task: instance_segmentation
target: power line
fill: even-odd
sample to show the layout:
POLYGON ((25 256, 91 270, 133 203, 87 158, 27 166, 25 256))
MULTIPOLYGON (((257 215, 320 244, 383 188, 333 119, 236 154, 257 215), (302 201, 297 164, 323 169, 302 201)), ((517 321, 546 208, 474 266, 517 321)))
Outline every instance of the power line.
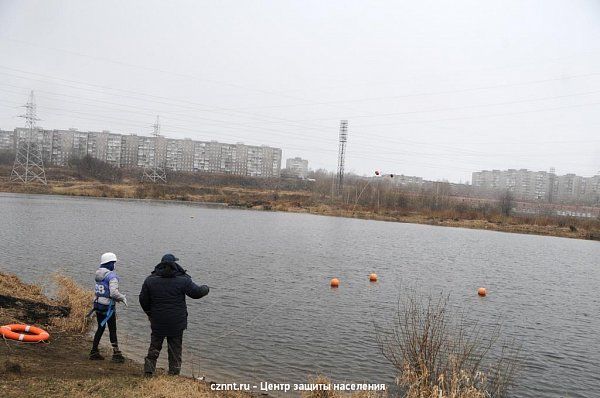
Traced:
MULTIPOLYGON (((249 128, 260 131, 268 132, 272 132, 278 135, 288 135, 280 129, 273 129, 241 123, 201 117, 196 116, 194 120, 190 119, 187 120, 195 122, 199 119, 212 122, 218 125, 220 124, 240 126, 244 128, 249 128)), ((423 143, 407 140, 402 140, 401 143, 411 142, 413 143, 430 146, 437 146, 449 150, 457 151, 461 153, 469 153, 476 154, 483 153, 467 149, 432 143, 423 143)), ((86 97, 61 94, 56 95, 65 96, 71 98, 90 100, 115 105, 121 107, 128 107, 134 109, 140 109, 150 111, 153 109, 136 106, 121 104, 108 101, 90 99, 86 97)), ((296 132, 288 134, 295 136, 302 136, 307 137, 312 140, 324 141, 318 137, 303 135, 296 132)), ((188 115, 180 112, 171 112, 171 114, 178 115, 188 115)), ((564 97, 562 96, 558 96, 554 97, 546 97, 543 99, 558 98, 564 97)), ((71 111, 75 113, 83 113, 80 111, 71 111)), ((593 92, 587 92, 578 94, 588 94, 593 92)), ((322 133, 323 129, 318 129, 319 133, 322 133)), ((81 100, 75 103, 81 104, 81 100)), ((42 91, 52 94, 52 92, 42 91)), ((112 111, 115 109, 107 108, 112 111)), ((49 108, 50 109, 59 109, 57 108, 49 108)), ((185 121, 185 119, 180 118, 180 119, 185 121)), ((120 119, 122 122, 124 119, 120 119)), ((392 139, 391 142, 395 142, 392 139)))
MULTIPOLYGON (((247 128, 248 127, 267 131, 264 127, 258 127, 245 124, 238 123, 212 119, 205 118, 205 119, 216 123, 220 123, 231 124, 233 123, 247 128)), ((309 127, 307 129, 317 130, 321 134, 325 128, 329 128, 326 126, 320 126, 318 129, 309 127)), ((433 121, 418 121, 413 123, 428 123, 439 121, 438 119, 433 121)), ((455 148, 455 150, 461 151, 465 151, 465 148, 455 148)), ((545 97, 542 99, 551 99, 555 97, 545 97)), ((83 88, 74 87, 81 90, 83 88)), ((537 112, 541 110, 536 110, 532 112, 537 112)), ((524 113, 529 111, 519 112, 520 113, 524 113)), ((274 131, 278 134, 279 134, 279 131, 274 131)), ((403 122, 406 123, 412 123, 414 122, 403 122)), ((311 140, 315 138, 311 136, 311 140)), ((555 96, 558 97, 564 97, 562 96, 555 96)), ((447 120, 446 118, 441 120, 447 120)), ((525 101, 530 101, 529 99, 525 101)), ((269 123, 274 123, 273 121, 269 123)), ((367 125, 366 127, 371 127, 367 125)), ((451 120, 458 119, 456 118, 451 120)), ((486 116, 488 115, 484 115, 484 117, 486 116)), ((296 133, 293 134, 297 135, 296 133)), ((18 77, 21 78, 23 77, 18 77)), ((585 93, 580 93, 583 94, 585 93)), ((120 105, 122 104, 117 104, 120 105)), ((458 108, 453 108, 456 109, 458 108)), ((295 127, 297 126, 292 126, 295 127)), ((270 130, 273 131, 275 130, 270 130)))
POLYGON ((2 39, 28 45, 34 47, 65 53, 81 57, 100 60, 122 66, 132 68, 162 73, 167 75, 181 77, 187 79, 192 79, 207 82, 218 85, 230 86, 236 88, 248 91, 253 91, 269 95, 285 98, 306 101, 306 99, 285 94, 273 91, 254 88, 250 88, 229 82, 219 81, 215 80, 203 79, 193 75, 168 71, 144 65, 137 65, 111 59, 84 54, 68 50, 41 46, 37 44, 19 40, 3 37, 2 39))
MULTIPOLYGON (((398 152, 381 151, 381 148, 372 145, 364 144, 360 146, 367 149, 371 148, 377 151, 371 158, 364 158, 367 159, 382 159, 382 153, 389 153, 393 155, 407 154, 412 155, 418 155, 421 157, 430 157, 435 160, 442 159, 447 159, 456 162, 456 158, 445 154, 431 154, 419 153, 414 151, 398 152)), ((381 143, 391 142, 395 142, 403 144, 410 143, 415 143, 420 145, 433 146, 437 146, 447 150, 443 145, 416 142, 409 140, 396 140, 389 139, 381 143)), ((79 119, 100 121, 113 120, 117 120, 121 123, 131 121, 127 119, 121 119, 101 117, 100 118, 76 117, 79 119)), ((197 133, 199 129, 192 129, 182 126, 174 126, 179 130, 197 133)), ((242 137, 234 135, 219 133, 219 136, 223 136, 230 137, 234 139, 243 139, 242 137)), ((288 141, 284 142, 274 142, 286 148, 291 148, 288 141)), ((308 148, 304 147, 301 149, 312 151, 316 151, 315 147, 308 148)), ((489 158, 491 155, 481 152, 481 157, 489 158)), ((71 111, 71 113, 82 114, 91 114, 86 112, 71 111)), ((63 110, 59 108, 48 107, 45 109, 50 109, 63 110)), ((468 152, 463 152, 462 156, 469 156, 468 152)), ((136 128, 141 126, 136 124, 136 128)), ((457 149, 451 148, 449 150, 455 150, 457 149)), ((477 153, 472 154, 474 157, 477 153)), ((497 154, 498 157, 503 155, 497 154)), ((510 155, 514 157, 514 153, 510 155)), ((473 167, 478 167, 473 164, 473 167)), ((466 164, 468 163, 460 162, 466 164)))
MULTIPOLYGON (((593 73, 565 76, 521 82, 482 86, 449 90, 445 90, 424 92, 390 96, 373 97, 365 98, 328 101, 312 102, 290 105, 277 105, 260 107, 260 109, 275 108, 281 108, 316 105, 325 105, 343 103, 348 103, 369 102, 394 99, 398 99, 433 96, 451 94, 489 90, 503 88, 515 87, 553 82, 581 78, 595 76, 600 76, 600 72, 593 72, 593 73)), ((253 109, 251 108, 241 108, 244 109, 253 109)))
MULTIPOLYGON (((599 94, 600 90, 595 90, 591 91, 588 91, 570 94, 541 97, 519 100, 505 101, 492 103, 468 105, 456 107, 438 108, 399 112, 362 115, 349 115, 350 118, 354 119, 361 118, 384 117, 406 115, 423 113, 440 112, 459 110, 480 108, 500 106, 551 100, 599 94)), ((321 121, 334 120, 331 118, 324 118, 320 119, 309 119, 312 121, 321 121)))
POLYGON ((439 119, 418 121, 406 121, 394 123, 364 125, 360 125, 357 127, 380 127, 387 126, 385 127, 407 124, 435 123, 438 122, 462 120, 477 119, 489 118, 522 114, 536 113, 550 111, 584 107, 600 105, 600 102, 593 102, 595 103, 580 104, 567 106, 544 108, 534 110, 511 112, 492 114, 487 114, 475 116, 461 117, 439 119))

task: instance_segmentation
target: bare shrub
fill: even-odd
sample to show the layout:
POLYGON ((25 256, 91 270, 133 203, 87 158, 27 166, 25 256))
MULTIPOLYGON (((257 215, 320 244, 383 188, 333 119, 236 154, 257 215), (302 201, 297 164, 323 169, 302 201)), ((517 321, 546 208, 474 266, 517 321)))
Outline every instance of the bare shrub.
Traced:
POLYGON ((94 158, 89 155, 87 155, 82 158, 77 158, 71 159, 70 164, 76 171, 80 178, 90 178, 105 182, 117 182, 121 181, 123 172, 118 167, 101 160, 94 158))
POLYGON ((14 151, 4 150, 0 150, 0 164, 3 165, 12 165, 15 159, 15 157, 16 153, 14 151))
POLYGON ((503 345, 500 353, 493 357, 490 352, 498 342, 500 335, 500 325, 486 334, 479 324, 466 321, 464 316, 452 313, 448 307, 449 296, 441 296, 436 299, 431 297, 425 298, 411 290, 398 301, 398 307, 392 325, 386 328, 376 325, 377 337, 382 353, 398 371, 396 380, 400 396, 408 398, 493 398, 506 396, 515 374, 519 353, 518 349, 509 349, 507 344, 503 345))

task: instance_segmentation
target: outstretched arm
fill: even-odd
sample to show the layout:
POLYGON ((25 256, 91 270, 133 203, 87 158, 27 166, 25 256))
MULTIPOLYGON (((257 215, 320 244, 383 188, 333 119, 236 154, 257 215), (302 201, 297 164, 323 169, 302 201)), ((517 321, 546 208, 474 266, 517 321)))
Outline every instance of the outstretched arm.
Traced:
POLYGON ((209 293, 209 287, 206 285, 200 285, 200 286, 194 283, 190 277, 186 286, 186 290, 185 294, 189 297, 193 299, 197 299, 201 298, 205 296, 209 293))

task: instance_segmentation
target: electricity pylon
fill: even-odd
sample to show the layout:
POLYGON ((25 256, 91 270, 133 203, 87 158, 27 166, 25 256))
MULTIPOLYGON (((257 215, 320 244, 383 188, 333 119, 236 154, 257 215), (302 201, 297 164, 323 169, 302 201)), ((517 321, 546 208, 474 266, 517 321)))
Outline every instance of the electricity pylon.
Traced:
POLYGON ((39 119, 37 118, 35 100, 33 91, 31 91, 28 103, 25 106, 27 114, 18 116, 25 119, 26 123, 26 130, 24 138, 20 133, 16 138, 17 142, 16 154, 10 180, 16 182, 28 183, 37 181, 45 185, 47 184, 43 162, 42 155, 38 141, 36 123, 39 119))
MULTIPOLYGON (((164 167, 158 162, 158 153, 157 149, 160 132, 160 127, 159 116, 156 117, 156 122, 153 126, 154 130, 153 135, 154 137, 153 160, 152 164, 146 163, 146 164, 142 178, 142 181, 147 180, 151 181, 154 183, 161 182, 166 183, 166 175, 164 167)), ((148 150, 147 159, 148 159, 151 150, 149 146, 148 150)))

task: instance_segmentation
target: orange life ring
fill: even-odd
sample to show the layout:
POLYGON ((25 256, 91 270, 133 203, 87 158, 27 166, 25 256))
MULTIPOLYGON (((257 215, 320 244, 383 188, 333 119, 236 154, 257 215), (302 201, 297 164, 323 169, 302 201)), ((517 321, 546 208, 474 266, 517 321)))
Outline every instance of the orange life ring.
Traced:
POLYGON ((0 333, 4 338, 14 340, 28 342, 39 342, 48 340, 50 336, 49 333, 42 329, 34 326, 22 324, 12 324, 10 325, 0 326, 0 333), (22 333, 15 333, 20 332, 22 333), (31 334, 24 334, 29 333, 31 334))

